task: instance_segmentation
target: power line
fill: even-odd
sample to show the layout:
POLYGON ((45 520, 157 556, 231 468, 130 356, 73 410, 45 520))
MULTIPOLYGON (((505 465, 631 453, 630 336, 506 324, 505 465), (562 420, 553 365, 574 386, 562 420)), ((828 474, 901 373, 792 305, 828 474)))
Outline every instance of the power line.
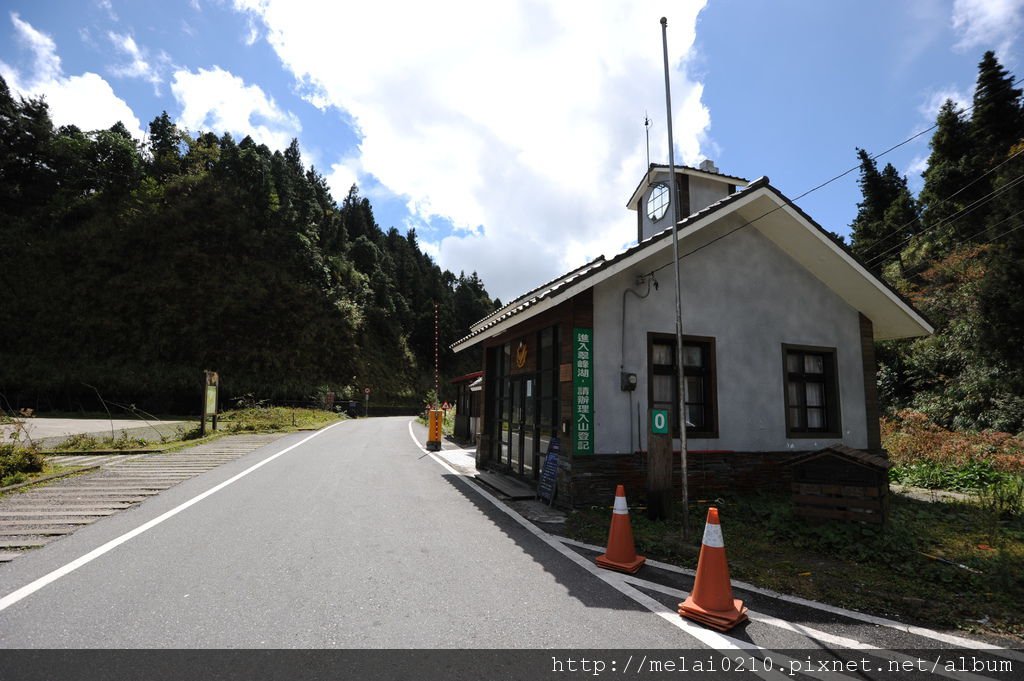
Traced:
MULTIPOLYGON (((917 133, 903 141, 878 154, 869 156, 870 160, 875 160, 935 129, 939 126, 937 121, 935 124, 917 133)), ((857 165, 803 193, 793 199, 794 202, 830 184, 860 168, 860 164, 857 165)), ((1012 87, 1024 80, 1024 75, 1012 82, 1009 87, 1012 87)), ((973 110, 976 105, 972 105, 962 110, 962 113, 967 113, 973 110)))
POLYGON ((1024 181, 1024 174, 1021 174, 1001 187, 982 197, 948 217, 941 220, 922 232, 912 235, 866 261, 865 265, 873 265, 895 250, 901 248, 915 238, 960 219, 993 200, 999 195, 1024 181))
MULTIPOLYGON (((938 201, 938 205, 942 205, 951 200, 956 196, 961 193, 1024 152, 1024 146, 1023 148, 976 178, 952 194, 938 201)), ((921 216, 916 216, 892 232, 879 240, 873 245, 878 246, 892 238, 899 235, 904 229, 921 220, 921 216)), ((916 236, 925 232, 932 228, 929 228, 921 232, 909 236, 901 243, 907 243, 916 236)), ((937 224, 932 227, 939 226, 937 224)))
MULTIPOLYGON (((690 256, 720 240, 745 228, 783 208, 787 204, 781 204, 761 215, 719 236, 689 252, 679 256, 680 259, 690 256)), ((931 131, 938 127, 938 121, 931 126, 894 145, 879 153, 868 156, 872 161, 880 158, 931 131)), ((860 163, 814 187, 796 196, 792 201, 794 203, 800 199, 827 186, 860 168, 860 163)), ((982 179, 983 175, 944 200, 948 200, 974 183, 982 179)), ((648 275, 653 275, 671 264, 671 262, 649 271, 648 275)), ((973 110, 976 105, 972 105, 961 110, 960 113, 965 114, 973 110)), ((1024 80, 1024 75, 1010 83, 1010 88, 1024 80)), ((1002 165, 1002 163, 985 173, 986 175, 1002 165)), ((999 191, 1007 189, 1012 185, 1005 185, 999 191)), ((1011 159, 1006 159, 1003 163, 1007 162, 1011 159)), ((1014 181, 1022 179, 1019 177, 1014 181)))
MULTIPOLYGON (((987 245, 996 241, 1004 236, 1024 228, 1024 224, 1021 224, 994 237, 983 243, 982 245, 987 245)), ((1024 209, 1023 209, 1011 215, 992 226, 993 228, 1002 224, 1024 213, 1024 209)))

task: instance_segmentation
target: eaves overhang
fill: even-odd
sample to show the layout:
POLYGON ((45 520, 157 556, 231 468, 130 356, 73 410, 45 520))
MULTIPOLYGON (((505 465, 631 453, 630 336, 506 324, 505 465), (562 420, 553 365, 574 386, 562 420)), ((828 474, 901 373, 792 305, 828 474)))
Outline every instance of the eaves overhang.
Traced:
MULTIPOLYGON (((753 227, 815 276, 852 307, 872 320, 875 340, 888 340, 929 335, 935 331, 933 325, 894 289, 872 273, 850 251, 762 177, 730 195, 679 222, 682 258, 694 251, 695 236, 731 214, 740 224, 715 240, 744 228, 753 227), (692 248, 686 250, 688 239, 692 248)), ((601 257, 528 293, 474 325, 470 334, 450 346, 457 352, 504 333, 513 327, 563 302, 605 280, 671 247, 673 229, 669 227, 608 260, 601 257)))

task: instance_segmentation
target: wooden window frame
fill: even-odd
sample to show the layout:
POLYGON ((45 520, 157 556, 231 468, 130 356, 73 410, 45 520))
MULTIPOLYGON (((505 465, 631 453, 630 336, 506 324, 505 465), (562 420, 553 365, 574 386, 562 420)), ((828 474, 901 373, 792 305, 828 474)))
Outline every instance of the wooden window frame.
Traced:
POLYGON ((790 439, 842 438, 841 408, 838 369, 838 353, 836 347, 824 347, 789 344, 782 344, 782 384, 786 431, 786 437, 790 439), (788 387, 791 380, 801 381, 801 385, 806 385, 807 379, 803 372, 790 372, 788 366, 788 358, 791 353, 798 353, 802 355, 820 355, 823 359, 823 388, 822 393, 825 401, 824 414, 826 422, 824 428, 814 429, 807 427, 802 428, 794 426, 790 412, 791 407, 807 409, 806 404, 791 404, 788 387))
MULTIPOLYGON (((719 427, 717 395, 717 367, 715 337, 683 335, 683 346, 704 346, 707 366, 702 374, 705 380, 706 399, 704 403, 705 413, 705 428, 688 427, 686 431, 687 438, 702 439, 719 439, 719 427)), ((655 366, 653 362, 653 345, 658 344, 667 344, 672 346, 672 374, 674 379, 672 386, 673 398, 670 413, 670 422, 673 437, 678 438, 680 434, 678 420, 678 378, 674 369, 676 360, 675 343, 676 337, 672 334, 649 332, 647 342, 647 356, 648 360, 647 373, 647 395, 648 405, 654 405, 654 385, 655 366)), ((684 368, 684 377, 698 375, 692 368, 688 373, 684 368)))

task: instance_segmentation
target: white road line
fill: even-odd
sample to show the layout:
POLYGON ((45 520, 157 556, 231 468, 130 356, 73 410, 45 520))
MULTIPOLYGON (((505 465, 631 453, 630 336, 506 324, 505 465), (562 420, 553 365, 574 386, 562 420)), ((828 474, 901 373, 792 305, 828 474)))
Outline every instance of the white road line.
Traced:
POLYGON ((0 599, 0 612, 13 605, 46 586, 98 558, 124 543, 144 533, 206 498, 216 493, 265 465, 342 423, 342 421, 317 431, 298 442, 263 460, 212 488, 200 494, 142 525, 112 540, 21 588, 0 599))
MULTIPOLYGON (((793 623, 749 609, 748 615, 751 620, 759 621, 772 626, 796 633, 816 641, 855 650, 872 650, 874 656, 901 663, 910 662, 912 668, 916 669, 918 658, 906 655, 874 645, 802 625, 793 623)), ((683 599, 690 595, 684 591, 632 576, 625 576, 625 581, 631 585, 683 599)), ((961 681, 992 681, 991 677, 986 677, 967 672, 947 672, 943 669, 935 668, 934 674, 961 681)))
MULTIPOLYGON (((780 600, 897 630, 968 649, 985 650, 1002 657, 1024 660, 1017 652, 990 644, 878 617, 776 592, 734 580, 733 585, 741 589, 780 600)), ((676 620, 687 622, 657 602, 629 587, 624 577, 613 578, 575 552, 566 550, 564 544, 604 552, 603 548, 546 533, 495 497, 476 485, 470 485, 473 489, 529 531, 560 553, 631 598, 637 600, 634 594, 649 600, 643 604, 651 609, 651 603, 657 603, 660 608, 675 616, 667 621, 679 626, 676 620)), ((464 475, 449 465, 444 459, 425 449, 417 439, 412 428, 413 421, 408 421, 409 435, 418 448, 454 475, 464 475)), ((647 560, 646 565, 694 577, 694 571, 657 561, 647 560)), ((752 644, 719 634, 713 634, 720 639, 718 643, 705 643, 719 650, 723 644, 735 642, 738 647, 750 648, 752 644)), ((686 629, 696 629, 696 626, 680 627, 686 629)), ((705 629, 699 628, 702 633, 712 633, 705 629)), ((762 621, 771 624, 766 617, 762 621)), ((654 612, 664 617, 663 612, 654 612)))
MULTIPOLYGON (((701 643, 716 651, 754 650, 765 651, 761 647, 693 624, 648 596, 628 585, 620 574, 601 569, 577 553, 567 548, 553 536, 537 527, 501 501, 475 484, 469 484, 471 489, 555 551, 629 598, 644 606, 670 624, 688 634, 701 643)), ((409 435, 418 448, 453 475, 465 477, 442 458, 427 450, 417 439, 412 428, 412 420, 408 424, 409 435)), ((760 678, 780 680, 788 678, 780 672, 766 672, 762 670, 755 672, 760 678)))
MULTIPOLYGON (((732 580, 732 585, 736 588, 775 599, 827 612, 847 618, 893 629, 903 632, 938 641, 960 648, 984 650, 998 656, 1016 660, 1024 661, 1024 656, 1015 651, 984 642, 966 638, 863 613, 758 587, 738 580, 732 580)), ((692 570, 661 562, 648 559, 646 565, 668 571, 693 577, 696 573, 692 570)), ((568 545, 575 546, 600 553, 604 551, 604 547, 600 547, 560 536, 559 540, 568 545)))

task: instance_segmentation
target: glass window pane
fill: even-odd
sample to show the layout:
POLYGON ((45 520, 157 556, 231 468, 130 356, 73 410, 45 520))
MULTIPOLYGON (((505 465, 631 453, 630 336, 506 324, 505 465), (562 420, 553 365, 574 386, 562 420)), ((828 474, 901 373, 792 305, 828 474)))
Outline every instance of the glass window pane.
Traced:
POLYGON ((509 446, 511 438, 511 433, 510 424, 503 422, 500 442, 501 444, 500 463, 508 464, 509 460, 509 446))
POLYGON ((522 461, 524 476, 531 477, 534 467, 534 458, 535 454, 534 449, 535 442, 533 429, 527 429, 524 433, 524 439, 522 461))
POLYGON ((802 417, 803 410, 798 407, 790 407, 789 410, 790 426, 795 429, 802 429, 804 426, 802 417))
POLYGON ((818 374, 824 373, 824 358, 820 355, 808 354, 804 356, 804 369, 805 373, 818 374))
POLYGON ((684 344, 684 357, 683 359, 685 367, 704 367, 703 352, 702 346, 686 345, 684 344))
POLYGON ((687 422, 687 428, 693 428, 691 427, 703 428, 705 424, 704 421, 704 409, 702 405, 696 404, 686 406, 687 422))
POLYGON ((805 386, 806 398, 806 405, 810 407, 822 407, 824 404, 823 398, 824 388, 823 384, 814 382, 807 382, 805 386))
POLYGON ((525 408, 524 423, 531 427, 535 422, 535 406, 536 402, 533 393, 533 380, 527 380, 526 383, 527 388, 526 393, 525 408))
POLYGON ((653 401, 658 402, 672 402, 674 391, 673 389, 674 377, 670 375, 660 374, 653 375, 652 393, 653 401))
POLYGON ((674 364, 673 355, 673 346, 671 345, 657 343, 652 346, 652 364, 657 365, 666 365, 670 366, 674 364))
POLYGON ((704 403, 705 401, 703 386, 704 382, 703 377, 685 377, 684 382, 684 401, 688 403, 704 403))
POLYGON ((800 373, 802 368, 801 356, 799 353, 787 353, 787 371, 793 373, 800 373))
POLYGON ((825 427, 824 410, 820 408, 807 408, 807 427, 809 428, 820 429, 825 427))
POLYGON ((787 384, 787 389, 788 405, 798 405, 800 402, 799 398, 800 392, 800 383, 793 381, 789 381, 787 384))
POLYGON ((515 428, 512 429, 511 436, 510 459, 509 464, 512 468, 514 472, 518 473, 522 462, 522 454, 521 431, 515 428))
POLYGON ((540 402, 540 425, 544 427, 550 427, 553 422, 552 418, 554 401, 547 399, 540 402))

